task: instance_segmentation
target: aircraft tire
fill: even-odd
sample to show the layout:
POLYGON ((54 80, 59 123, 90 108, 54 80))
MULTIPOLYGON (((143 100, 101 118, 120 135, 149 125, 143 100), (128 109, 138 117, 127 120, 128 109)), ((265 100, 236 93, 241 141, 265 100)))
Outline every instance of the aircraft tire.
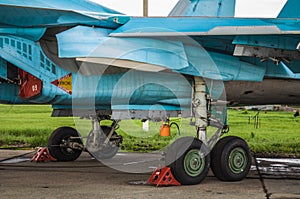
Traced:
POLYGON ((242 139, 238 137, 234 136, 228 136, 219 140, 212 150, 211 155, 211 168, 214 174, 219 180, 224 181, 239 181, 244 179, 248 174, 250 170, 251 164, 251 153, 249 148, 246 142, 242 139))
POLYGON ((190 185, 199 184, 206 177, 209 170, 210 161, 210 157, 208 148, 198 139, 191 137, 184 137, 177 140, 167 149, 166 154, 166 164, 170 167, 172 172, 174 176, 181 184, 186 185, 190 185))
MULTIPOLYGON (((49 153, 55 158, 59 161, 73 161, 77 159, 81 154, 83 150, 78 150, 72 149, 68 147, 58 146, 62 145, 66 142, 64 141, 69 141, 70 137, 78 137, 80 136, 78 132, 74 128, 68 127, 61 127, 57 129, 51 134, 51 135, 48 140, 48 145, 49 153)), ((82 144, 81 138, 75 141, 81 144, 82 144)))
MULTIPOLYGON (((119 147, 117 146, 113 146, 115 147, 110 146, 104 149, 95 151, 89 151, 89 138, 91 135, 91 133, 90 133, 87 140, 86 147, 92 157, 96 158, 97 160, 100 159, 110 159, 114 157, 117 153, 119 149, 119 147)), ((103 133, 107 136, 109 133, 111 129, 111 127, 107 126, 101 126, 103 133)), ((115 133, 114 131, 113 135, 117 135, 116 131, 115 133)))

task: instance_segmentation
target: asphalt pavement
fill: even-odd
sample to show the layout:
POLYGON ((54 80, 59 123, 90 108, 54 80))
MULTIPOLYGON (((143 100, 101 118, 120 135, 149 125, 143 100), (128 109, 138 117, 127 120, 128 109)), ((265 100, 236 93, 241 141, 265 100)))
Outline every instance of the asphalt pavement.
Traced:
POLYGON ((270 198, 285 199, 291 199, 300 198, 300 165, 297 160, 291 163, 287 164, 266 159, 259 159, 260 166, 259 168, 262 174, 262 180, 259 176, 255 166, 253 166, 250 173, 247 178, 239 182, 222 182, 215 178, 211 172, 201 184, 190 186, 179 186, 157 187, 146 184, 146 182, 155 168, 161 164, 161 154, 157 153, 118 153, 115 159, 101 163, 93 158, 87 153, 83 153, 78 160, 71 162, 46 162, 38 163, 29 161, 34 154, 34 151, 22 151, 0 150, 0 198, 94 198, 141 198, 145 199, 170 198, 208 198, 210 199, 229 198, 233 199, 238 198, 257 198, 261 199, 266 198, 266 193, 270 194, 270 198), (265 187, 264 191, 263 183, 265 187))

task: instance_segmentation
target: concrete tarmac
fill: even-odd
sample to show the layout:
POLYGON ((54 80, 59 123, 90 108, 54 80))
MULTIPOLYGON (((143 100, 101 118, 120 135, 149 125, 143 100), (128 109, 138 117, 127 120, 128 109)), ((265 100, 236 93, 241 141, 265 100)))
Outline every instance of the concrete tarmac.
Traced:
MULTIPOLYGON (((32 151, 20 151, 0 150, 0 198, 43 198, 47 199, 56 198, 139 198, 147 199, 170 198, 207 198, 212 199, 229 198, 233 199, 237 198, 260 199, 266 198, 262 185, 256 170, 254 168, 245 180, 238 182, 222 182, 215 178, 211 172, 201 184, 190 186, 181 186, 157 187, 145 184, 151 173, 160 161, 159 154, 149 154, 119 153, 117 156, 117 161, 105 163, 111 165, 113 169, 91 158, 89 154, 83 153, 78 160, 71 162, 56 162, 36 163, 28 161, 33 155, 32 151), (143 170, 147 173, 137 173, 143 170), (12 159, 6 159, 11 157, 16 157, 12 159)), ((300 198, 300 179, 292 176, 264 175, 264 182, 268 192, 272 194, 270 198, 285 199, 291 199, 300 198)))

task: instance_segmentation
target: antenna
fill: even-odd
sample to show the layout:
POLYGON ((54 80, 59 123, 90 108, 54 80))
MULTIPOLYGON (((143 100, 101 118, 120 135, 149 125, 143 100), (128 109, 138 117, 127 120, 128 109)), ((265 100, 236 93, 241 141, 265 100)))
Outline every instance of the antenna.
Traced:
POLYGON ((148 16, 148 0, 143 0, 143 16, 146 17, 148 16))

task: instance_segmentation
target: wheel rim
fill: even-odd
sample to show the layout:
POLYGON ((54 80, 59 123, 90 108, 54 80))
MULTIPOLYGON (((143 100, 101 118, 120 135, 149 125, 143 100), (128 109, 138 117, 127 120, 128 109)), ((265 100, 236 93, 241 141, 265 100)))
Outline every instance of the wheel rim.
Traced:
POLYGON ((71 155, 74 154, 74 150, 66 146, 66 144, 68 141, 69 143, 70 136, 66 136, 68 137, 64 137, 61 142, 62 145, 65 145, 65 146, 60 146, 60 150, 61 150, 63 154, 67 155, 71 155))
POLYGON ((186 155, 184 159, 184 168, 187 174, 190 176, 194 177, 200 175, 203 171, 205 167, 205 159, 200 151, 201 150, 195 149, 191 149, 186 155))
POLYGON ((245 169, 248 161, 247 159, 247 155, 245 150, 241 148, 236 148, 232 150, 229 156, 229 166, 232 172, 236 174, 238 174, 242 173, 245 169))

